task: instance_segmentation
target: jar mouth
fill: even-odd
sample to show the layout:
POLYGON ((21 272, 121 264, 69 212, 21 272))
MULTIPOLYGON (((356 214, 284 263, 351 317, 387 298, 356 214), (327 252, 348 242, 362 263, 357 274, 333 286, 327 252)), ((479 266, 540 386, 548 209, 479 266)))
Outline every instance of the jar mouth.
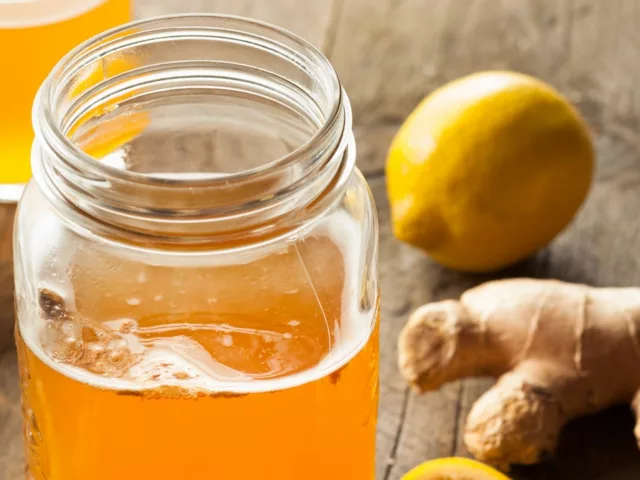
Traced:
MULTIPOLYGON (((53 149, 63 155, 66 163, 73 167, 122 180, 151 185, 194 187, 222 185, 232 181, 240 181, 260 176, 269 171, 288 168, 302 158, 312 156, 315 150, 340 128, 340 114, 343 109, 343 91, 336 72, 326 57, 312 45, 296 35, 282 28, 263 22, 237 16, 209 14, 180 14, 139 20, 108 30, 73 49, 56 65, 43 84, 34 103, 34 129, 53 149), (55 111, 61 95, 68 95, 68 89, 78 85, 65 85, 75 76, 112 52, 131 48, 150 41, 152 37, 159 38, 164 42, 189 36, 216 36, 216 32, 224 36, 240 35, 262 47, 271 49, 289 61, 300 66, 316 77, 330 102, 321 124, 304 142, 291 151, 270 162, 238 172, 217 176, 180 178, 176 176, 147 174, 115 167, 90 155, 69 138, 61 124, 60 113, 55 111)), ((114 77, 128 75, 132 72, 115 73, 114 77)))
POLYGON ((355 165, 350 104, 330 63, 315 47, 281 28, 239 17, 212 15, 179 15, 142 20, 113 29, 80 45, 61 60, 43 84, 34 103, 33 120, 36 139, 32 161, 34 178, 54 205, 65 205, 67 217, 74 211, 104 226, 105 234, 142 236, 141 240, 195 242, 245 240, 295 227, 336 199, 355 165), (213 130, 223 146, 230 143, 243 150, 247 135, 256 137, 257 146, 251 155, 213 149, 205 142, 197 152, 181 144, 163 148, 165 137, 181 142, 184 135, 196 132, 206 140, 213 130), (284 153, 264 161, 268 147, 284 153), (225 161, 225 172, 218 171, 218 156, 225 161))

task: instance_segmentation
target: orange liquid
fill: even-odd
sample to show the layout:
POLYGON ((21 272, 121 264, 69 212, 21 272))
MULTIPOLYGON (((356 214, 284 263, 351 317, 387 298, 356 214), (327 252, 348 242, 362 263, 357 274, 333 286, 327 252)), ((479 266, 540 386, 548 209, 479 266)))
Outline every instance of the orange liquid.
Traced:
POLYGON ((35 480, 183 479, 373 480, 378 389, 378 318, 347 318, 345 306, 358 304, 359 299, 350 298, 349 276, 341 249, 327 237, 317 237, 238 265, 182 268, 141 264, 89 252, 77 255, 71 264, 76 312, 70 317, 45 320, 45 329, 29 329, 24 318, 18 334, 29 472, 35 480))
POLYGON ((3 26, 4 18, 0 18, 0 73, 0 97, 3 101, 0 114, 0 183, 24 183, 30 179, 30 153, 33 136, 31 121, 31 109, 37 90, 55 64, 69 51, 77 45, 102 31, 129 21, 131 16, 130 0, 106 0, 93 9, 67 19, 48 24, 13 28, 3 26))

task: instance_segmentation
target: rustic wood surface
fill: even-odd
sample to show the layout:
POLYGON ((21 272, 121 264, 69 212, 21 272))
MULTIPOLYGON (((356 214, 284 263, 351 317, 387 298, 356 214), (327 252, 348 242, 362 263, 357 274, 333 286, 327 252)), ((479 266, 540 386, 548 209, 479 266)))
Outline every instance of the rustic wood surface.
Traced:
MULTIPOLYGON (((499 276, 551 277, 597 285, 640 285, 640 137, 637 132, 640 116, 640 101, 635 72, 640 69, 640 2, 633 0, 501 0, 153 0, 140 0, 135 8, 138 17, 181 12, 216 12, 250 16, 278 24, 307 38, 325 52, 336 67, 354 105, 360 166, 370 181, 380 213, 382 298, 381 406, 379 419, 377 471, 379 480, 395 480, 414 465, 431 458, 467 454, 460 436, 467 410, 488 385, 487 380, 470 380, 449 384, 439 392, 418 396, 408 390, 396 369, 396 337, 410 311, 426 301, 457 296, 464 290, 490 277, 463 275, 440 268, 419 252, 394 240, 390 232, 383 171, 386 147, 401 121, 424 95, 446 81, 474 71, 489 69, 512 69, 530 73, 550 82, 573 100, 590 122, 597 142, 598 169, 596 186, 574 224, 543 252, 499 276)), ((640 477, 640 454, 631 433, 634 422, 627 406, 572 424, 563 435, 558 456, 538 466, 517 469, 512 473, 515 480, 562 479, 634 480, 640 477)), ((9 348, 0 357, 0 480, 22 479, 22 466, 17 377, 14 351, 9 348)), ((7 262, 1 263, 0 287, 11 274, 7 262)))

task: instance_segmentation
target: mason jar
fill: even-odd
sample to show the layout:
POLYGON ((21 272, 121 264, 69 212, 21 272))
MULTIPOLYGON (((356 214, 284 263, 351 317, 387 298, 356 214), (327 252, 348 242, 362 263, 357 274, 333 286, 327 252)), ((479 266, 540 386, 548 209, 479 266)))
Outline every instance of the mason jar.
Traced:
POLYGON ((18 207, 15 232, 16 336, 19 354, 29 478, 53 480, 112 480, 116 478, 191 479, 373 479, 378 388, 378 324, 377 221, 370 191, 356 167, 350 103, 327 59, 307 42, 281 29, 246 19, 220 16, 178 16, 140 21, 105 33, 76 48, 55 67, 38 92, 32 115, 36 137, 32 152, 33 176, 18 207))

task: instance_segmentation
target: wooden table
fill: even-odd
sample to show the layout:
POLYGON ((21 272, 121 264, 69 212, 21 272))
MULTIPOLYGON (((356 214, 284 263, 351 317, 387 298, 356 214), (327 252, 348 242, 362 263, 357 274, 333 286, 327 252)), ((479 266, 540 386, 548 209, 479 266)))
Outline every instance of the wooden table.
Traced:
MULTIPOLYGON (((474 71, 489 69, 512 69, 532 74, 552 83, 575 102, 589 121, 596 139, 598 155, 597 183, 576 222, 547 249, 525 263, 500 275, 550 277, 599 285, 639 285, 640 277, 640 139, 637 131, 640 119, 640 45, 640 1, 630 0, 400 0, 141 0, 136 7, 138 17, 181 12, 219 12, 250 16, 275 23, 302 35, 323 50, 336 67, 354 106, 360 168, 366 173, 380 211, 382 296, 381 409, 379 419, 377 468, 379 480, 396 480, 412 466, 429 458, 466 454, 460 435, 469 406, 488 385, 488 381, 470 380, 446 385, 440 392, 419 396, 409 391, 396 369, 396 337, 409 312, 425 302, 459 295, 465 289, 489 278, 481 276, 467 276, 440 268, 421 253, 392 239, 383 170, 386 147, 401 121, 424 95, 446 81, 474 71)), ((568 479, 631 480, 640 478, 640 455, 632 434, 634 420, 625 406, 569 426, 562 438, 558 457, 540 466, 515 469, 514 479, 568 479)), ((18 384, 14 351, 9 349, 0 355, 0 480, 22 479, 18 384)))

